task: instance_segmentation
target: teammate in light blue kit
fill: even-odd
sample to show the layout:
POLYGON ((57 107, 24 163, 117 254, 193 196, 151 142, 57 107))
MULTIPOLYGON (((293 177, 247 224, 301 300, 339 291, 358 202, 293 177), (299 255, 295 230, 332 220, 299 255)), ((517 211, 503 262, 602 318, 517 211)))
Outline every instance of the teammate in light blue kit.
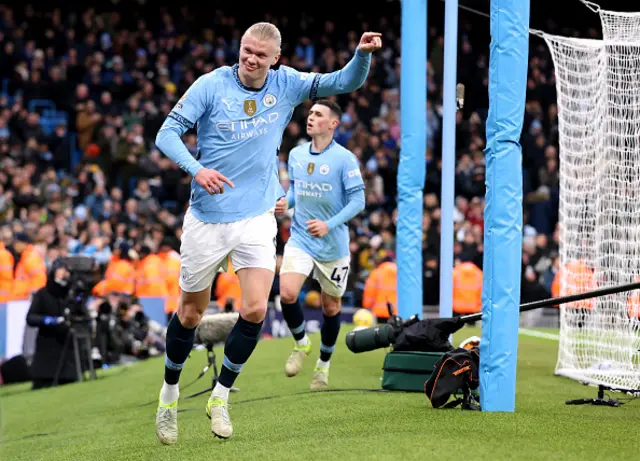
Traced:
POLYGON ((247 30, 241 40, 239 63, 232 67, 221 67, 198 78, 173 108, 157 135, 156 146, 193 177, 190 206, 184 218, 181 250, 180 298, 177 312, 169 323, 166 336, 165 374, 156 416, 156 434, 163 444, 175 444, 178 438, 177 413, 178 383, 181 370, 193 346, 195 329, 209 303, 214 275, 230 258, 239 278, 243 298, 241 315, 225 344, 223 364, 219 378, 205 409, 211 420, 211 430, 215 436, 226 438, 233 434, 228 411, 229 390, 256 346, 267 309, 267 298, 273 283, 275 268, 275 241, 277 226, 273 211, 276 201, 285 194, 278 181, 277 154, 284 130, 296 106, 307 99, 355 91, 365 82, 370 66, 370 53, 381 47, 380 33, 363 33, 354 57, 342 70, 325 75, 302 73, 285 66, 271 70, 280 57, 281 38, 279 30, 271 23, 256 23, 247 30), (181 140, 181 135, 194 126, 197 131, 198 154, 194 159, 181 140))
POLYGON ((283 215, 289 207, 294 207, 291 235, 285 247, 280 274, 280 292, 283 315, 296 341, 295 347, 285 365, 286 376, 295 376, 301 371, 304 358, 311 352, 311 343, 306 335, 304 317, 298 298, 302 286, 311 271, 320 284, 323 315, 323 323, 321 330, 320 356, 316 364, 310 390, 321 390, 328 387, 329 364, 340 329, 341 298, 345 291, 350 267, 349 231, 346 223, 365 208, 364 186, 357 157, 332 139, 342 114, 339 106, 330 100, 323 99, 315 102, 308 115, 307 132, 313 140, 293 149, 289 155, 288 165, 290 185, 286 198, 279 200, 276 206, 276 214, 283 215))

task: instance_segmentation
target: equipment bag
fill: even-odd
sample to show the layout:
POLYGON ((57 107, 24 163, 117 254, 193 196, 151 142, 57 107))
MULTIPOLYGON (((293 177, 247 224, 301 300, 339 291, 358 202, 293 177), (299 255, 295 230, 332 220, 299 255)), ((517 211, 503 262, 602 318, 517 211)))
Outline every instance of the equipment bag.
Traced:
POLYGON ((383 371, 382 388, 388 390, 403 391, 424 392, 425 381, 429 379, 433 371, 435 365, 443 356, 442 352, 400 351, 394 351, 386 354, 383 366, 383 371))
POLYGON ((477 394, 471 393, 479 387, 479 347, 466 348, 462 347, 449 352, 445 353, 435 365, 433 372, 427 382, 424 383, 424 392, 434 408, 452 408, 461 404, 463 409, 479 410, 477 394), (452 394, 462 394, 462 397, 447 404, 452 394))

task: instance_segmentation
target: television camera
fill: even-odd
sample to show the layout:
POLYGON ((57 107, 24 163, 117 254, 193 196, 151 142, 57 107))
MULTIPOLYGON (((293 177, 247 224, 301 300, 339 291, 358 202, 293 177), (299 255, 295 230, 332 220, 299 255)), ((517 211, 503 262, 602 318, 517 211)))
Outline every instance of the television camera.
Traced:
POLYGON ((428 319, 420 320, 416 314, 405 320, 394 314, 391 304, 387 303, 390 315, 386 324, 349 332, 346 336, 346 344, 349 350, 355 353, 360 353, 393 346, 394 351, 403 351, 446 352, 454 349, 449 341, 449 337, 464 325, 465 318, 461 317, 442 319, 428 319))
POLYGON ((83 380, 85 370, 89 370, 91 380, 97 379, 91 358, 92 346, 92 318, 87 306, 88 301, 91 295, 91 290, 98 281, 100 276, 93 258, 81 256, 64 257, 57 263, 66 267, 70 274, 68 284, 69 290, 64 303, 64 324, 69 328, 54 380, 54 385, 57 385, 60 373, 67 353, 72 352, 74 356, 75 365, 78 381, 83 380))
POLYGON ((65 320, 68 324, 77 326, 88 325, 91 321, 91 316, 87 307, 88 301, 91 295, 91 291, 98 281, 100 276, 93 259, 89 257, 79 256, 61 258, 63 264, 71 274, 68 282, 69 290, 65 302, 65 320))

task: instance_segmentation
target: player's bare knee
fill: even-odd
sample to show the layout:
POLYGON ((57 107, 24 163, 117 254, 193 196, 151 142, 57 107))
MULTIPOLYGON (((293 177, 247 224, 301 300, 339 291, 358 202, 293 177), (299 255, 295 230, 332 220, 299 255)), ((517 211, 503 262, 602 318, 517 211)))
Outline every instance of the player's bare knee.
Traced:
POLYGON ((322 306, 323 314, 329 316, 329 317, 334 316, 339 314, 341 309, 341 298, 332 296, 323 293, 322 298, 322 306))
POLYGON ((267 310, 267 301, 265 300, 263 301, 243 302, 243 305, 241 313, 242 317, 249 322, 258 323, 264 320, 266 316, 267 310))
POLYGON ((196 304, 193 302, 185 302, 180 305, 178 309, 177 314, 181 324, 186 328, 195 328, 199 323, 201 319, 202 315, 197 308, 196 304))
POLYGON ((295 303, 297 299, 299 294, 295 290, 290 287, 283 285, 280 289, 280 293, 281 303, 290 304, 295 303))
POLYGON ((187 328, 194 328, 199 324, 203 314, 208 304, 207 300, 209 295, 197 293, 198 294, 186 293, 183 292, 179 304, 177 314, 182 325, 187 328))

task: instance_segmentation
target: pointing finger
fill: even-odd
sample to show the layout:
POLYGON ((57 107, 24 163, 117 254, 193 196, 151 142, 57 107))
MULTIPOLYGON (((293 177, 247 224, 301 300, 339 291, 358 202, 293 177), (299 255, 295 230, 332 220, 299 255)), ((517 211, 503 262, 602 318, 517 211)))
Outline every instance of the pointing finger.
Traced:
POLYGON ((218 173, 218 179, 228 184, 230 187, 235 188, 235 186, 232 181, 225 176, 220 173, 218 173))

